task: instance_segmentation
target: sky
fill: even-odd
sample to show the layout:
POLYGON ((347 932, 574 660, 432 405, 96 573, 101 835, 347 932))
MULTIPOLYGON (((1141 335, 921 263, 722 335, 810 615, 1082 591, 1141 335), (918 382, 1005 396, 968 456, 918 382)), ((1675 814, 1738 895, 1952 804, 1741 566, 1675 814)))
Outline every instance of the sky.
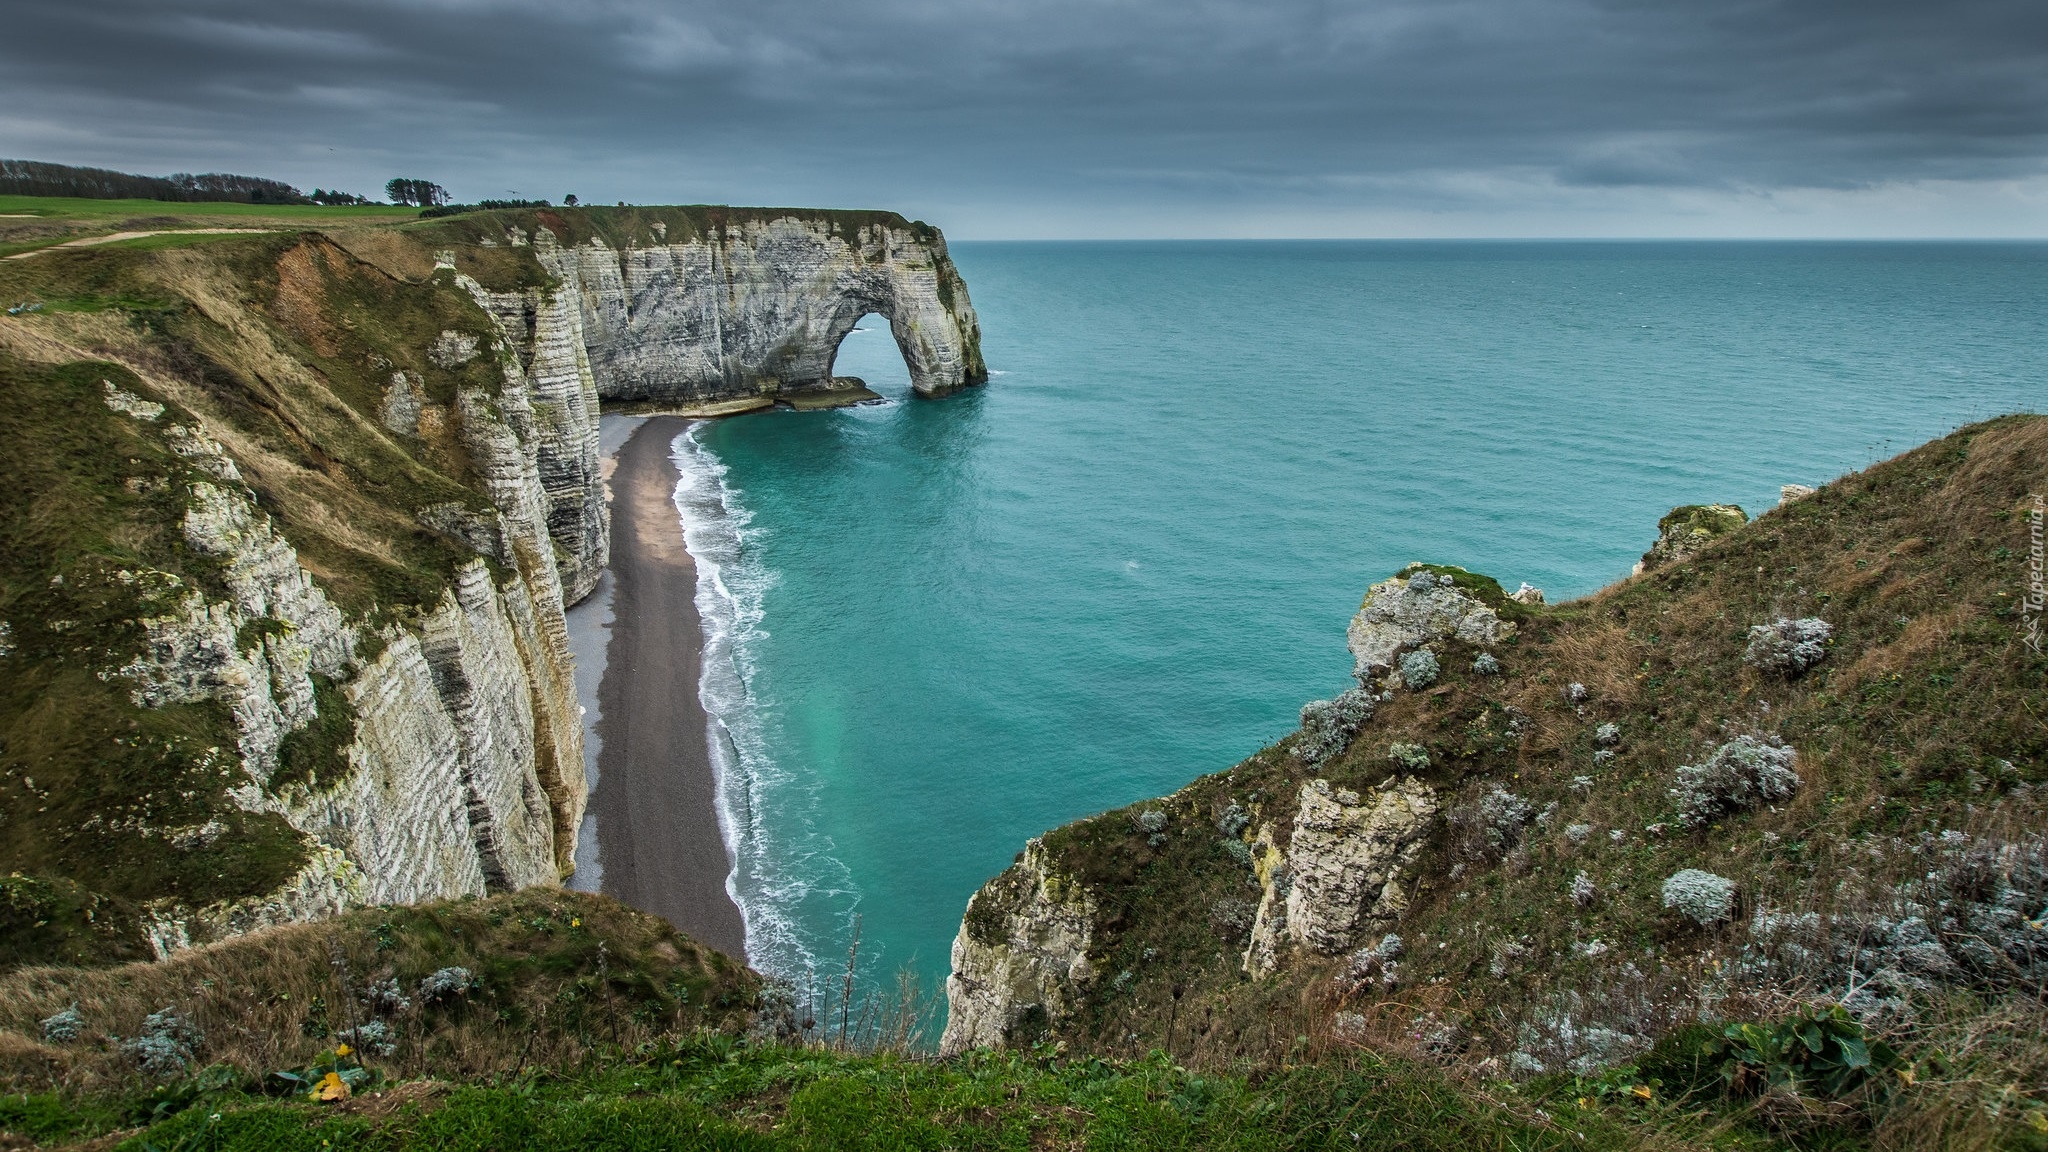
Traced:
POLYGON ((992 0, 550 0, 0 0, 0 155, 153 173, 227 171, 376 195, 392 175, 437 180, 461 200, 503 197, 890 208, 940 225, 955 239, 1218 237, 2048 237, 2048 4, 2040 0, 992 0))

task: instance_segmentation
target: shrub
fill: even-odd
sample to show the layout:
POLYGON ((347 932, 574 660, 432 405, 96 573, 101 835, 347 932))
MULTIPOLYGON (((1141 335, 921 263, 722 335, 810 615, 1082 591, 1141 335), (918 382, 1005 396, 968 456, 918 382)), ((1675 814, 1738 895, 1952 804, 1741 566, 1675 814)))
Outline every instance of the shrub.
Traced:
POLYGON ((1422 772, 1430 767, 1430 759, 1428 751, 1420 745, 1401 742, 1395 742, 1388 747, 1388 757, 1404 768, 1412 772, 1422 772))
POLYGON ((404 1012, 411 1008, 412 1002, 402 992, 396 978, 387 978, 370 982, 362 989, 361 996, 364 1003, 371 1011, 380 1015, 390 1015, 404 1012))
POLYGON ((1595 899, 1597 892, 1595 883, 1586 872, 1580 871, 1576 875, 1571 886, 1571 897, 1574 903, 1581 907, 1589 906, 1595 899))
POLYGON ((1677 786, 1669 791, 1678 804, 1678 821, 1689 829, 1703 826, 1725 811, 1751 809, 1765 803, 1788 799, 1804 783, 1795 770, 1797 752, 1773 736, 1762 739, 1745 734, 1720 746, 1703 764, 1682 766, 1677 773, 1677 786))
POLYGON ((1148 808, 1141 811, 1136 818, 1136 823, 1141 830, 1149 834, 1156 834, 1162 832, 1167 824, 1167 817, 1164 811, 1156 808, 1148 808))
POLYGON ((397 1035, 384 1020, 370 1020, 355 1027, 344 1030, 337 1034, 338 1039, 362 1052, 385 1057, 394 1055, 397 1045, 397 1035))
POLYGON ((126 1042, 122 1048, 136 1058, 141 1070, 150 1075, 165 1078, 181 1074, 189 1067, 203 1038, 203 1032, 174 1008, 167 1007, 145 1018, 140 1035, 126 1042))
POLYGON ((1675 909, 1704 927, 1727 919, 1733 911, 1736 887, 1732 880, 1698 869, 1687 868, 1677 872, 1665 881, 1662 887, 1662 903, 1666 909, 1675 909))
POLYGON ((1533 809, 1527 800, 1496 786, 1476 801, 1452 811, 1449 819, 1458 853, 1468 859, 1497 861, 1520 844, 1523 830, 1533 817, 1533 809))
POLYGON ((1345 749, 1361 726, 1372 717, 1375 705, 1375 697, 1362 688, 1353 688, 1328 701, 1313 701, 1304 706, 1301 713, 1303 735, 1296 745, 1297 754, 1310 768, 1316 768, 1345 749))
POLYGON ((1501 666, 1498 660, 1490 653, 1482 652, 1475 659, 1472 666, 1472 672, 1483 675, 1495 675, 1500 673, 1501 666))
POLYGON ((1595 742, 1604 747, 1615 745, 1620 741, 1620 730, 1617 724, 1610 722, 1597 726, 1595 734, 1595 742))
POLYGON ((1250 817, 1243 807, 1233 800, 1218 818, 1216 824, 1219 831, 1227 838, 1238 838, 1250 822, 1250 817))
POLYGON ((1411 689, 1419 689, 1433 684, 1439 676, 1440 666, 1434 653, 1427 648, 1415 650, 1400 658, 1399 671, 1403 682, 1411 689))
POLYGON ((1574 681, 1568 684, 1564 690, 1565 697, 1572 704, 1583 704, 1589 697, 1589 691, 1583 683, 1574 681))
POLYGON ((420 1002, 429 1004, 446 1001, 466 996, 481 986, 473 973, 466 967, 452 966, 438 969, 422 980, 416 989, 415 995, 420 1002))
POLYGON ((77 1040, 83 1029, 83 1020, 76 1003, 40 1021, 39 1032, 41 1039, 47 1043, 67 1043, 77 1040))
POLYGON ((1771 623, 1755 625, 1750 630, 1748 643, 1743 656, 1744 662, 1763 671, 1795 678, 1821 661, 1827 654, 1826 645, 1832 634, 1832 626, 1819 617, 1791 618, 1781 617, 1771 623))

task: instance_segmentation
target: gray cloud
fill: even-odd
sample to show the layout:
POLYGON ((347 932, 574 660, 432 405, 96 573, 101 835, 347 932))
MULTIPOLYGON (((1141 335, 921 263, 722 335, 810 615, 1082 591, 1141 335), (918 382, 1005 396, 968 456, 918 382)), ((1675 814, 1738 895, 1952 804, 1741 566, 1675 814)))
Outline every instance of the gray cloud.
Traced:
POLYGON ((370 192, 401 170, 441 180, 462 196, 582 194, 589 199, 884 203, 986 234, 1062 230, 1061 221, 1128 218, 1125 229, 1213 233, 1456 214, 1470 228, 1621 212, 1620 219, 1736 218, 1797 201, 1864 211, 1893 199, 1937 216, 2008 188, 2018 227, 2048 194, 2048 8, 2033 0, 1972 0, 1944 5, 1878 0, 1752 0, 1694 5, 1645 0, 1277 0, 1044 0, 1040 3, 766 0, 746 4, 609 0, 565 5, 524 0, 333 0, 318 6, 231 0, 78 0, 12 5, 0 51, 0 152, 135 169, 233 169, 370 192))

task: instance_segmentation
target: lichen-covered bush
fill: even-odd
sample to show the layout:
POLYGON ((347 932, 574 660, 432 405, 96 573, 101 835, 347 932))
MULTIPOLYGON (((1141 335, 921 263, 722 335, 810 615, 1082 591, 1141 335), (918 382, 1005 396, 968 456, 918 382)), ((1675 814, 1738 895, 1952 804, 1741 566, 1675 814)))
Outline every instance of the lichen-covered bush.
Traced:
POLYGON ((1257 906, 1250 901, 1234 897, 1225 897, 1214 902, 1210 908, 1210 921, 1216 933, 1227 941, 1240 942, 1248 936, 1256 918, 1257 906))
POLYGON ((1136 822, 1141 831, 1152 834, 1160 833, 1165 829, 1168 819, 1164 811, 1156 808, 1149 808, 1141 811, 1136 817, 1136 822))
POLYGON ((422 979, 416 989, 415 995, 420 1002, 429 1004, 443 1002, 466 996, 478 988, 479 984, 473 973, 466 967, 452 966, 439 969, 422 979))
POLYGON ((1412 772, 1422 772, 1430 767, 1430 758, 1427 750, 1419 745, 1402 742, 1395 742, 1388 747, 1388 758, 1412 772))
POLYGON ((1424 648, 1407 653, 1400 658, 1399 671, 1403 682, 1411 689, 1419 689, 1434 684, 1440 673, 1440 666, 1436 656, 1431 650, 1424 648))
POLYGON ((1216 826, 1223 836, 1231 838, 1239 837, 1250 822, 1250 816, 1241 805, 1232 800, 1216 820, 1216 826))
POLYGON ((1312 701, 1303 707, 1301 717, 1303 735, 1297 744, 1296 753, 1310 768, 1316 768, 1345 749, 1357 732, 1373 715, 1376 698, 1363 688, 1352 688, 1330 700, 1312 701))
POLYGON ((1688 868, 1677 872, 1665 881, 1662 887, 1662 901, 1665 908, 1674 909, 1701 925, 1710 925, 1727 919, 1733 911, 1736 889, 1735 881, 1698 869, 1688 868))
POLYGON ((140 1035, 125 1042, 122 1048, 135 1057, 142 1071, 151 1076, 166 1078, 181 1074, 190 1066, 203 1039, 201 1030, 175 1009, 167 1007, 145 1018, 140 1035))
POLYGON ((1726 811, 1745 810, 1791 797, 1804 783, 1796 771, 1797 752, 1773 736, 1762 738, 1744 734, 1720 746, 1704 763, 1680 767, 1677 773, 1677 786, 1669 791, 1678 806, 1678 821, 1687 828, 1700 828, 1726 811))
POLYGON ((1463 858, 1475 860, 1500 860, 1521 842, 1523 830, 1533 818, 1534 811, 1529 801, 1496 786, 1472 803, 1454 809, 1449 817, 1456 850, 1463 858))
POLYGON ((75 1003, 69 1007, 41 1020, 39 1026, 40 1037, 46 1043, 60 1044, 75 1041, 83 1031, 83 1019, 75 1003))
POLYGON ((362 990, 361 997, 365 1006, 378 1015, 390 1015, 404 1012, 411 1008, 413 1002, 402 993, 396 977, 370 981, 362 990))
POLYGON ((1744 662, 1763 671, 1796 678, 1826 657, 1826 645, 1832 635, 1832 625, 1818 617, 1793 618, 1781 617, 1772 622, 1753 626, 1750 630, 1748 644, 1744 653, 1744 662))
POLYGON ((1574 903, 1581 907, 1589 906, 1594 900, 1597 894, 1596 884, 1586 872, 1581 871, 1576 874, 1571 887, 1571 896, 1574 903))
POLYGON ((397 1033, 382 1019, 374 1019, 337 1033, 338 1039, 365 1054, 387 1057, 395 1054, 397 1046, 397 1033))
POLYGON ((1501 673, 1501 665, 1497 659, 1492 653, 1482 652, 1475 659, 1472 665, 1472 672, 1483 675, 1495 675, 1501 673))

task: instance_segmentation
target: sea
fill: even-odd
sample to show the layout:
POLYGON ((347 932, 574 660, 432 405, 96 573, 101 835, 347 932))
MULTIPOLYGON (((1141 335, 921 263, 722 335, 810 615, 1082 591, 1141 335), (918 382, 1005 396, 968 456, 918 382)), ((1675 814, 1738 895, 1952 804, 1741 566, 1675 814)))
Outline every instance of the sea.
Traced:
POLYGON ((990 382, 942 401, 915 400, 886 322, 871 315, 842 344, 835 372, 865 378, 887 402, 823 413, 774 412, 700 424, 674 442, 680 520, 699 567, 708 664, 702 692, 723 758, 724 802, 751 962, 800 987, 837 986, 856 936, 862 985, 889 986, 906 970, 936 991, 968 897, 1046 829, 1166 792, 1229 766, 1295 728, 1302 704, 1348 687, 1345 627, 1369 585, 1414 560, 1457 564, 1565 601, 1624 578, 1673 505, 1725 501, 1762 514, 1788 483, 1818 485, 1984 417, 2048 407, 2048 245, 1979 243, 1454 242, 961 243, 951 249, 980 315, 990 382))

